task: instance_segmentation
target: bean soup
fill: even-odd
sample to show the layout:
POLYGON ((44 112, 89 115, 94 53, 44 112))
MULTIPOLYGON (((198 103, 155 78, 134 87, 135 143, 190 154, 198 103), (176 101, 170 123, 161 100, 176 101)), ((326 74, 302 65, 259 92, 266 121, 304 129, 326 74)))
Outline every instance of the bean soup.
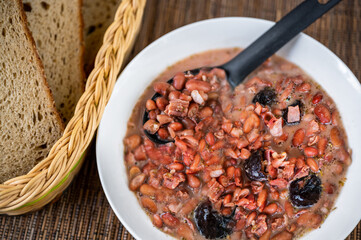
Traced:
POLYGON ((203 66, 216 66, 229 60, 241 51, 237 48, 209 51, 191 56, 170 67, 154 81, 139 100, 128 122, 128 130, 124 140, 125 150, 125 162, 131 190, 135 192, 140 204, 149 215, 154 225, 163 231, 180 239, 294 239, 320 226, 330 212, 345 180, 346 171, 351 161, 346 135, 335 104, 325 91, 297 66, 277 56, 273 56, 249 76, 244 83, 233 89, 229 85, 224 71, 217 68, 203 68, 197 73, 183 71, 203 66), (144 130, 169 143, 163 144, 153 143, 145 134, 144 130), (155 90, 160 97, 150 100, 155 90), (143 123, 144 110, 147 115, 147 121, 143 123), (171 83, 165 82, 174 77, 171 83))

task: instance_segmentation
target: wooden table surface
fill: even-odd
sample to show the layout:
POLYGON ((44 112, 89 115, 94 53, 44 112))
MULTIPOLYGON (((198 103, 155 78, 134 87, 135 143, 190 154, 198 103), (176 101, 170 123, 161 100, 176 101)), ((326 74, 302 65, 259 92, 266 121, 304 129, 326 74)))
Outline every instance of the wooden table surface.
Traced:
MULTIPOLYGON (((20 216, 0 216, 0 239, 132 239, 132 237, 121 224, 109 206, 101 186, 97 172, 96 166, 94 144, 93 144, 82 169, 74 181, 57 202, 48 205, 40 211, 20 216)), ((302 1, 300 0, 148 0, 144 14, 143 25, 131 56, 133 57, 149 44, 166 33, 181 26, 197 21, 210 18, 229 16, 240 16, 261 18, 275 21, 279 19, 302 1)), ((343 0, 339 5, 308 28, 305 32, 325 45, 345 62, 354 73, 358 79, 361 79, 361 0, 343 0)), ((351 233, 348 239, 360 239, 361 228, 359 223, 357 228, 351 233)))

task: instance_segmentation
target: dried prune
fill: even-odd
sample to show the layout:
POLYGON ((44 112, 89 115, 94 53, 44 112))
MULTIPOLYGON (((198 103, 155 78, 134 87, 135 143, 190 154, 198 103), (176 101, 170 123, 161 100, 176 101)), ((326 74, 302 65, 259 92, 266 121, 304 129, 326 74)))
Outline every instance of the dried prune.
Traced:
POLYGON ((301 118, 303 114, 303 104, 300 100, 296 100, 294 103, 286 107, 283 111, 283 115, 282 115, 284 122, 288 125, 296 125, 300 123, 301 118), (288 115, 289 107, 297 107, 295 106, 299 106, 299 114, 300 116, 299 121, 292 122, 288 122, 288 115))
POLYGON ((290 183, 289 190, 291 203, 296 207, 303 208, 309 207, 315 204, 319 199, 322 191, 321 182, 320 178, 313 174, 311 174, 304 177, 295 180, 290 183))
POLYGON ((263 153, 264 152, 260 150, 258 151, 253 152, 249 158, 245 160, 245 162, 244 166, 245 172, 248 178, 254 181, 263 181, 267 179, 265 174, 262 170, 263 153))
POLYGON ((265 106, 266 105, 270 106, 274 103, 276 102, 276 96, 277 96, 274 90, 270 88, 267 87, 257 93, 254 97, 252 101, 254 103, 258 102, 263 105, 265 106))
POLYGON ((230 221, 231 221, 231 217, 226 217, 220 214, 212 209, 212 205, 210 201, 206 201, 198 205, 199 206, 195 209, 194 216, 195 222, 197 227, 199 231, 205 238, 210 239, 223 238, 230 234, 232 230, 229 225, 230 221))

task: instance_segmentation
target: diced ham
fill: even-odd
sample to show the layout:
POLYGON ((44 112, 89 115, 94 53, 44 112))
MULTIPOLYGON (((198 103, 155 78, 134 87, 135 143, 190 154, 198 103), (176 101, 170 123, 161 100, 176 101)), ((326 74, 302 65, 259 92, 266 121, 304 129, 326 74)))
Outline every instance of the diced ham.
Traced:
POLYGON ((297 170, 293 178, 294 179, 302 178, 303 177, 308 175, 309 173, 309 167, 307 166, 303 166, 302 168, 297 170))
POLYGON ((175 189, 180 183, 185 181, 185 177, 183 173, 176 173, 172 174, 170 173, 166 173, 164 174, 163 175, 163 186, 164 186, 170 189, 175 189))
POLYGON ((282 118, 276 119, 275 117, 274 121, 271 120, 268 125, 269 129, 270 127, 270 132, 272 136, 278 137, 282 135, 283 134, 282 125, 282 120, 283 122, 282 118))
POLYGON ((170 101, 166 108, 165 113, 172 116, 183 117, 187 116, 188 109, 189 105, 189 101, 185 101, 180 99, 175 99, 170 101))
POLYGON ((208 183, 208 191, 207 195, 212 202, 216 202, 220 196, 221 196, 224 191, 224 187, 220 184, 217 182, 215 178, 214 178, 209 182, 208 183))
POLYGON ((319 124, 314 120, 313 120, 309 122, 308 127, 306 131, 306 136, 310 136, 318 132, 319 130, 319 124))
POLYGON ((286 188, 288 183, 285 179, 281 178, 276 178, 278 179, 272 180, 268 183, 272 186, 276 186, 279 188, 277 189, 282 189, 286 188))
POLYGON ((289 180, 293 177, 294 173, 295 164, 288 164, 290 165, 286 165, 282 172, 281 177, 287 180, 289 180))
POLYGON ((298 122, 300 121, 300 110, 298 105, 294 106, 293 108, 293 106, 289 106, 288 109, 287 120, 289 123, 298 122))
POLYGON ((216 178, 220 176, 224 173, 224 170, 222 166, 220 165, 213 167, 210 172, 210 176, 213 178, 216 178))
POLYGON ((251 228, 251 232, 255 234, 259 237, 261 237, 267 230, 268 229, 266 221, 267 217, 265 214, 260 214, 257 218, 257 219, 254 226, 251 228))

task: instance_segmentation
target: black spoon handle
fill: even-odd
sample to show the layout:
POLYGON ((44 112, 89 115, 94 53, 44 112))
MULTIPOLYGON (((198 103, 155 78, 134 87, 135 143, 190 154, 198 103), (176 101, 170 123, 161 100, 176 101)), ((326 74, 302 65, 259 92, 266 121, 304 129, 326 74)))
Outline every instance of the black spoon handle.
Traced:
POLYGON ((306 0, 298 6, 279 21, 271 28, 261 36, 254 42, 238 55, 230 61, 220 67, 226 71, 228 78, 228 80, 232 87, 236 87, 240 83, 254 70, 283 46, 299 33, 315 21, 342 0, 331 0, 324 4, 319 3, 317 0, 306 0))

